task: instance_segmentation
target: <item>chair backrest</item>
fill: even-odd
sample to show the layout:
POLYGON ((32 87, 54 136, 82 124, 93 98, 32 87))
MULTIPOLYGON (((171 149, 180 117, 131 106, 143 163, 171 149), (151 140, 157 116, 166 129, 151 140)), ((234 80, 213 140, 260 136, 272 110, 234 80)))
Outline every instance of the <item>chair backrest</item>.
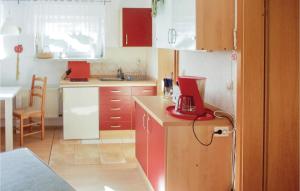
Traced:
POLYGON ((44 114, 45 110, 45 105, 46 91, 47 81, 47 77, 38 77, 35 75, 33 75, 32 78, 32 82, 30 94, 29 106, 33 106, 34 102, 34 98, 36 97, 41 99, 40 102, 40 108, 42 113, 44 114))

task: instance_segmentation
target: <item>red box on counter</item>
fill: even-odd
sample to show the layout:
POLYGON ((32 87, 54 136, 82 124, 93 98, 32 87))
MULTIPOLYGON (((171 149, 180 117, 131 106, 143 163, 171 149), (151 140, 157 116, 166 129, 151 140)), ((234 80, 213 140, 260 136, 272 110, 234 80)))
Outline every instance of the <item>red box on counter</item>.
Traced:
POLYGON ((71 81, 88 81, 88 80, 90 76, 90 64, 88 62, 84 61, 69 61, 68 64, 68 69, 72 70, 71 71, 71 72, 68 76, 68 77, 70 80, 71 81))

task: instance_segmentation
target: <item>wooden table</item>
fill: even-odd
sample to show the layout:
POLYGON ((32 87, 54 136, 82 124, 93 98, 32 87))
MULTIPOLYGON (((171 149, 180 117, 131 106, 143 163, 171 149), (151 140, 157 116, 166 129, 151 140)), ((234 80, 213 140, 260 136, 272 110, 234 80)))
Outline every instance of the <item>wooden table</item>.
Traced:
POLYGON ((4 100, 5 102, 5 150, 8 151, 13 150, 13 99, 20 90, 22 88, 18 87, 0 87, 0 100, 4 100))

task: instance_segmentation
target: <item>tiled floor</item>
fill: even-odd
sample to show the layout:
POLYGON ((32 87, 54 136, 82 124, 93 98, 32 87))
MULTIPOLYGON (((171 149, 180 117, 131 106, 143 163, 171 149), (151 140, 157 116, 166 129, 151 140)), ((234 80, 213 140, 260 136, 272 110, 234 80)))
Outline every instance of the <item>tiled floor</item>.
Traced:
MULTIPOLYGON (((147 186, 142 174, 139 169, 135 157, 135 148, 134 143, 127 143, 132 141, 134 137, 134 133, 130 131, 126 132, 106 132, 101 134, 101 138, 98 142, 101 144, 82 144, 81 141, 63 141, 62 128, 47 128, 45 140, 41 141, 39 135, 36 135, 25 137, 25 147, 29 148, 51 167, 55 172, 61 176, 74 187, 77 191, 146 191, 150 190, 147 186)), ((1 128, 1 151, 4 151, 4 128, 1 128)), ((18 149, 19 139, 17 135, 14 135, 14 147, 18 149)), ((86 143, 96 143, 87 141, 86 143)))

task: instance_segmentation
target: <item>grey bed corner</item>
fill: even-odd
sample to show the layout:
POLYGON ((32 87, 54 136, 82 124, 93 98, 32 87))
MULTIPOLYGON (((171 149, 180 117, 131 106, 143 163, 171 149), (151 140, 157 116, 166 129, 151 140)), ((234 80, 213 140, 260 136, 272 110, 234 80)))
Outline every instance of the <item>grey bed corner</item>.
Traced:
POLYGON ((75 189, 59 176, 33 153, 27 148, 23 148, 7 152, 0 153, 0 191, 75 191, 75 189))

